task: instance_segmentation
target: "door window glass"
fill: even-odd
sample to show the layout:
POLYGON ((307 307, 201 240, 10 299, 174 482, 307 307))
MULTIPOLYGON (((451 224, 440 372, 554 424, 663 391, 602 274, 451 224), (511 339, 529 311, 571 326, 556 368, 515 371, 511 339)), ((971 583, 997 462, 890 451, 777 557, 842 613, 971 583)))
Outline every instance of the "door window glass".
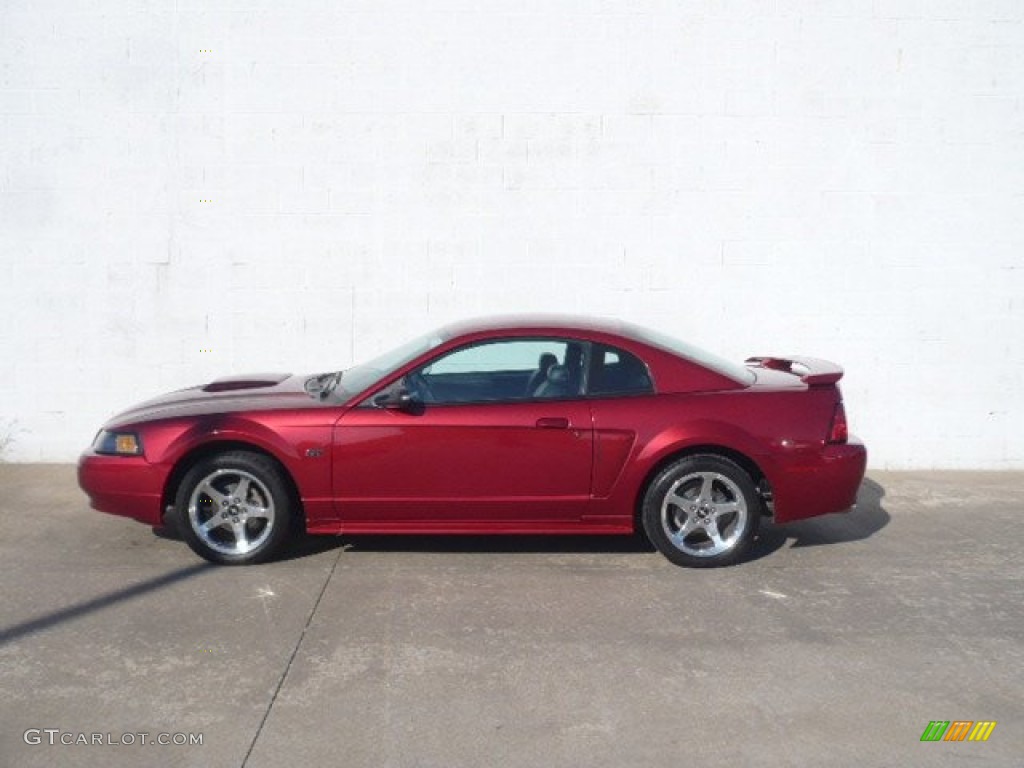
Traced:
POLYGON ((581 343, 554 339, 511 339, 484 343, 458 349, 431 363, 410 377, 417 391, 421 390, 427 402, 442 403, 496 402, 536 399, 550 399, 579 396, 583 356, 581 343))

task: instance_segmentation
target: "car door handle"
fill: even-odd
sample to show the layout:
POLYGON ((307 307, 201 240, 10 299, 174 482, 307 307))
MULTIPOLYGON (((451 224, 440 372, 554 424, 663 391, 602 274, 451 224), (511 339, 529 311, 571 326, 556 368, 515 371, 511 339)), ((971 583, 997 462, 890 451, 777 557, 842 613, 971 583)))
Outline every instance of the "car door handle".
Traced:
POLYGON ((568 429, 570 424, 569 419, 562 417, 543 417, 536 420, 536 427, 544 429, 568 429))

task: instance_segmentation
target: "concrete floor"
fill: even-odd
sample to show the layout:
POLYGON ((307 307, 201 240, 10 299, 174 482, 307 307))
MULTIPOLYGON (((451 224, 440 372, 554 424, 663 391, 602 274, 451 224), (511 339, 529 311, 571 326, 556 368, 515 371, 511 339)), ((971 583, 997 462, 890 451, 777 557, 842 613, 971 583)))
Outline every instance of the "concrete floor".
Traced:
POLYGON ((765 529, 751 562, 710 572, 678 569, 635 539, 362 538, 304 540, 282 562, 245 569, 204 565, 182 542, 156 536, 142 525, 91 511, 76 486, 73 466, 0 465, 0 766, 374 766, 741 766, 1020 765, 1024 755, 1024 474, 872 472, 855 513, 765 529), (922 743, 919 738, 930 720, 995 720, 998 724, 985 743, 922 743), (201 733, 203 745, 105 745, 59 744, 95 733, 116 741, 132 734, 201 733), (25 730, 38 728, 40 744, 26 744, 25 730))

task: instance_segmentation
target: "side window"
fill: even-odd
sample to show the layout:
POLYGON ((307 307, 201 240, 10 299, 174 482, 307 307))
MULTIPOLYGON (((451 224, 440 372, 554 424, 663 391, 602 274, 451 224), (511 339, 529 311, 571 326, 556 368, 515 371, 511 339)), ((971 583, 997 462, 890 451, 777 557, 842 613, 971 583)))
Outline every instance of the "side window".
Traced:
POLYGON ((426 402, 442 404, 513 401, 540 398, 554 398, 578 395, 582 369, 582 346, 578 343, 552 339, 512 339, 484 343, 458 349, 433 362, 407 378, 410 389, 426 402))
POLYGON ((593 348, 588 394, 613 396, 620 395, 648 394, 653 393, 653 385, 646 365, 636 356, 623 350, 595 344, 593 348))

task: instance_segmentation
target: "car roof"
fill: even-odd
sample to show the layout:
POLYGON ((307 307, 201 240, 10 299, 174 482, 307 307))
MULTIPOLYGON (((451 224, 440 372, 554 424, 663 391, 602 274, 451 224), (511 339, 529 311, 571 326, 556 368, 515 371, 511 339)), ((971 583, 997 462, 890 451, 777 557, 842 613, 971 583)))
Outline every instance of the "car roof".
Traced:
POLYGON ((557 314, 512 314, 474 318, 446 325, 445 330, 454 337, 480 333, 490 333, 506 331, 555 330, 589 333, 604 333, 619 336, 633 337, 627 324, 612 318, 602 318, 557 314))
POLYGON ((705 358, 709 353, 694 347, 691 355, 647 339, 643 328, 617 319, 557 314, 515 314, 475 318, 451 324, 440 330, 448 337, 444 345, 448 347, 469 340, 483 339, 505 335, 524 336, 536 332, 540 335, 556 335, 577 336, 624 347, 636 354, 640 353, 654 374, 661 391, 705 391, 742 388, 750 384, 751 380, 731 375, 705 358))

